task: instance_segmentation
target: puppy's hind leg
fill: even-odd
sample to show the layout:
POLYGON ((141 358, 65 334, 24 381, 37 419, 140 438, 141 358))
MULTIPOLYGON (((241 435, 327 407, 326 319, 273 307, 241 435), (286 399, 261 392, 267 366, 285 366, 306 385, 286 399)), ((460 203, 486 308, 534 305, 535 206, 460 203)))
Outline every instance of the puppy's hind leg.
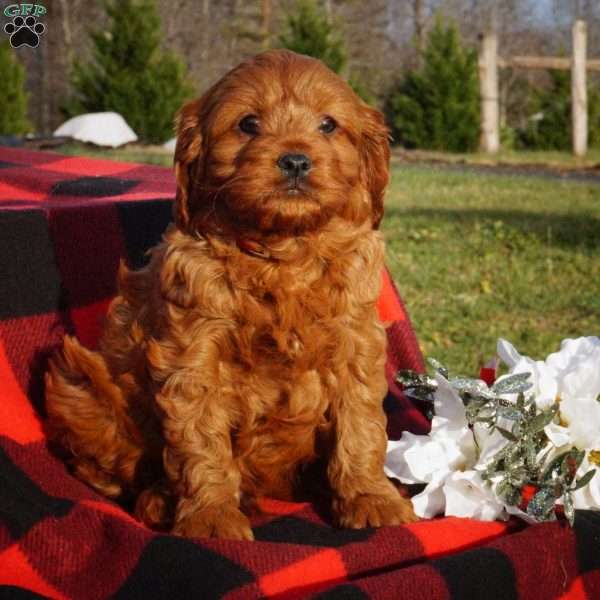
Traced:
POLYGON ((45 375, 47 414, 47 430, 49 439, 58 443, 72 455, 71 463, 77 476, 107 496, 116 497, 122 494, 124 488, 133 482, 137 464, 142 454, 139 431, 127 413, 127 403, 122 389, 114 382, 102 356, 81 346, 76 339, 66 336, 64 342, 64 348, 51 359, 49 371, 45 375))

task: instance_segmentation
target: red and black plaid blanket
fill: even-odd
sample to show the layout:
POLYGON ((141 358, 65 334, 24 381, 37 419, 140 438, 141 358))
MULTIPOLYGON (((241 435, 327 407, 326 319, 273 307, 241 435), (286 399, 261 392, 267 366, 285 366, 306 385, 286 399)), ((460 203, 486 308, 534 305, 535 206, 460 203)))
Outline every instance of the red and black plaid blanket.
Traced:
MULTIPOLYGON (((43 429, 44 410, 42 378, 48 356, 67 332, 74 333, 86 344, 93 345, 99 331, 100 319, 114 290, 115 273, 120 256, 136 268, 144 264, 146 250, 156 243, 170 218, 174 184, 170 169, 0 148, 0 597, 21 598, 258 598, 443 598, 530 599, 600 597, 600 514, 580 510, 573 530, 561 522, 527 527, 518 521, 485 523, 466 519, 442 518, 404 526, 357 530, 335 530, 311 505, 267 500, 253 523, 256 541, 189 540, 150 531, 112 503, 71 477, 62 463, 47 451, 43 429)), ((390 322, 387 370, 391 388, 385 402, 391 438, 398 438, 403 430, 424 433, 429 426, 420 409, 404 397, 391 378, 399 368, 423 369, 422 360, 407 314, 387 272, 379 307, 382 319, 390 322)))

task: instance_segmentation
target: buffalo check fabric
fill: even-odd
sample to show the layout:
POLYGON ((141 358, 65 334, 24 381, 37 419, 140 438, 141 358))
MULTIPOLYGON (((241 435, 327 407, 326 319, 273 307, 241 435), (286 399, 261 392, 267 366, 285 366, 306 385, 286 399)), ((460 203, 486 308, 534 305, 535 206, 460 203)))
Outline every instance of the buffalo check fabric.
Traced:
MULTIPOLYGON (((98 599, 103 598, 315 598, 492 599, 600 598, 600 515, 580 510, 572 530, 563 521, 527 527, 519 521, 483 523, 468 519, 442 518, 404 526, 356 530, 336 530, 323 510, 310 504, 265 500, 253 523, 256 541, 189 540, 150 531, 121 509, 69 475, 64 465, 48 451, 44 434, 43 375, 49 354, 56 349, 65 333, 75 333, 86 345, 93 346, 114 287, 116 271, 120 257, 136 268, 145 264, 145 251, 157 242, 170 219, 175 184, 170 169, 0 148, 0 598, 98 599)), ((429 429, 422 407, 411 403, 392 380, 398 368, 423 369, 422 358, 408 317, 388 272, 384 272, 382 292, 378 305, 381 319, 388 324, 388 395, 384 401, 390 437, 397 439, 405 429, 421 434, 429 429)))

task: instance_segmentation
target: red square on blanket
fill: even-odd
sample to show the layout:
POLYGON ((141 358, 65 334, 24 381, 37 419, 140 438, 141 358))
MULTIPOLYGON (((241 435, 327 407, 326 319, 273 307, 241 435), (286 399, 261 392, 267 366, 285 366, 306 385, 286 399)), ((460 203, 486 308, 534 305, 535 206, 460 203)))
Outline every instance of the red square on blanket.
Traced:
POLYGON ((77 338, 86 346, 90 348, 95 347, 102 330, 102 324, 109 305, 112 299, 106 299, 84 307, 73 308, 70 312, 77 338))

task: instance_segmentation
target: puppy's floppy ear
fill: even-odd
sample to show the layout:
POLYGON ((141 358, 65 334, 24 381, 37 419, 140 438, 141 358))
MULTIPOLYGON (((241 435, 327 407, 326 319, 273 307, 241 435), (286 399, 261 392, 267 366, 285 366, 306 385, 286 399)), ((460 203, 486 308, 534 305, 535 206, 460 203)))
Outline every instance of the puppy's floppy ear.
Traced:
POLYGON ((175 222, 180 229, 186 229, 189 224, 191 211, 190 202, 191 185, 199 167, 202 157, 202 130, 201 125, 203 98, 185 104, 180 110, 176 118, 177 141, 174 158, 177 187, 174 209, 175 222))
POLYGON ((363 129, 360 149, 362 161, 363 177, 371 199, 371 207, 373 228, 377 229, 383 216, 383 204, 385 189, 389 180, 389 166, 390 158, 389 131, 385 124, 383 115, 377 110, 363 103, 361 108, 363 129))

